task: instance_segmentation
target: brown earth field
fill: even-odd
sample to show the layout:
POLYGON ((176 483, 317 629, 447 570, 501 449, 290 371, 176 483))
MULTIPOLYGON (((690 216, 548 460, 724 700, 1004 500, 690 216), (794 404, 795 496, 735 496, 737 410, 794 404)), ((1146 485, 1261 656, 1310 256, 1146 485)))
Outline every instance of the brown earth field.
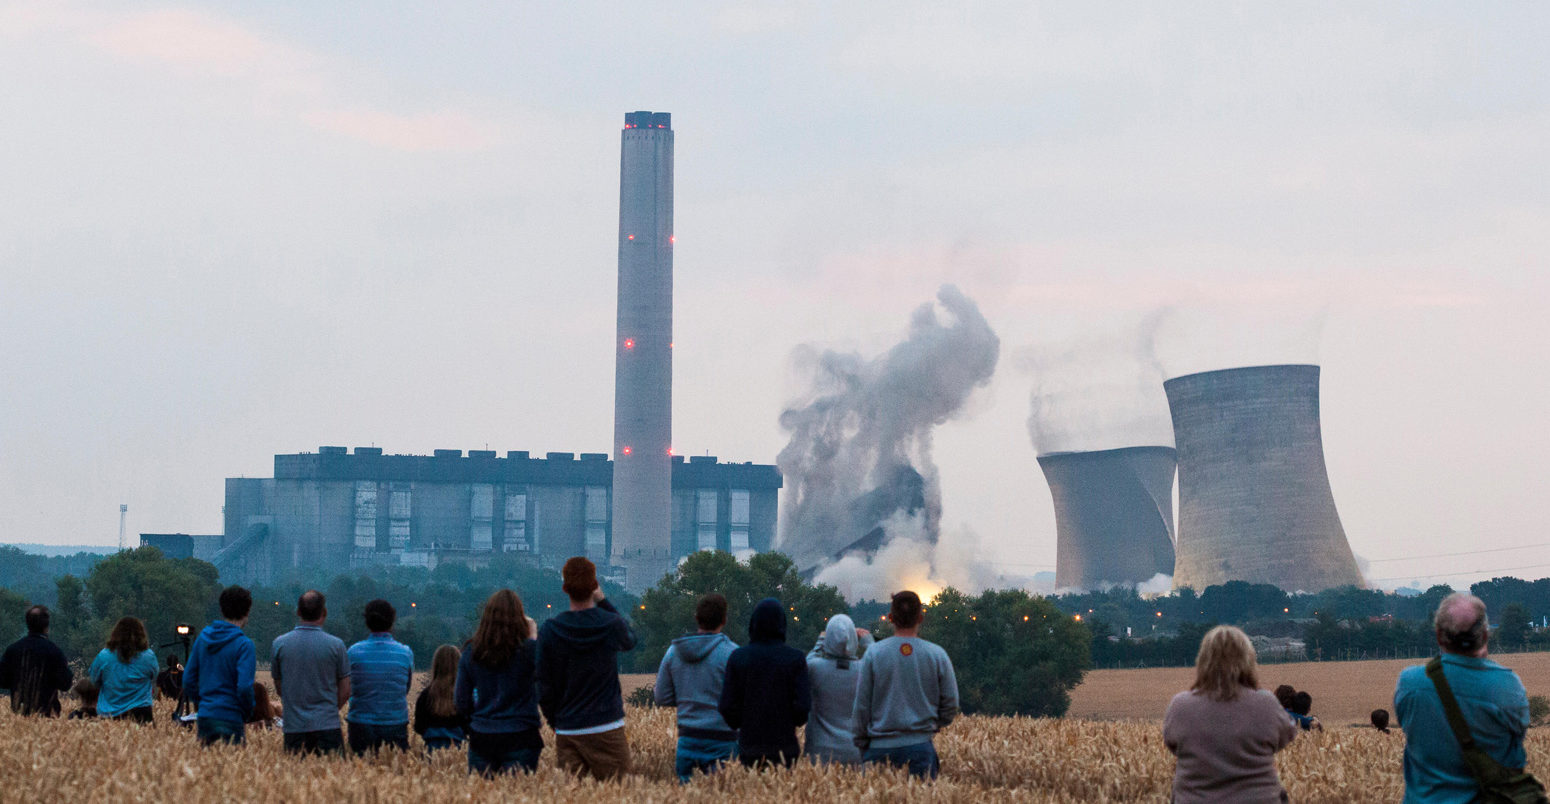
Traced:
MULTIPOLYGON (((1399 671, 1419 661, 1395 660, 1290 663, 1261 665, 1259 671, 1260 686, 1270 690, 1283 683, 1308 692, 1315 698, 1313 712, 1328 727, 1367 725, 1371 711, 1378 708, 1392 710, 1392 698, 1399 671)), ((1194 668, 1174 667, 1088 671, 1083 683, 1073 691, 1068 717, 1098 720, 1161 720, 1171 696, 1192 684, 1194 668)), ((1492 659, 1518 672, 1530 695, 1550 695, 1550 652, 1493 655, 1492 659)), ((621 674, 621 686, 624 695, 655 682, 654 674, 621 674)), ((267 673, 260 672, 260 681, 269 682, 267 673)))
MULTIPOLYGON (((1284 683, 1309 692, 1314 699, 1313 712, 1328 728, 1368 723, 1371 711, 1380 708, 1392 710, 1393 691, 1401 669, 1421 663, 1412 659, 1390 660, 1291 663, 1260 665, 1258 675, 1261 688, 1272 689, 1284 683)), ((1138 719, 1161 720, 1172 695, 1189 687, 1194 678, 1194 668, 1150 668, 1090 671, 1073 693, 1068 717, 1102 720, 1138 719)), ((1550 652, 1499 654, 1490 658, 1518 672, 1529 694, 1550 696, 1550 652)))

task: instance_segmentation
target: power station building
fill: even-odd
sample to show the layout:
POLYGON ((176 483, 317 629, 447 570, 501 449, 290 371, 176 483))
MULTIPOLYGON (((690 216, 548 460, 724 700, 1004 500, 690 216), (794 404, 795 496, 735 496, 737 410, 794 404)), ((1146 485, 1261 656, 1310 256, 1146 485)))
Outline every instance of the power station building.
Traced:
POLYGON ((641 111, 627 113, 622 133, 618 249, 618 271, 612 517, 615 529, 609 555, 612 577, 637 592, 654 582, 673 565, 670 531, 673 480, 672 451, 673 247, 673 174, 674 140, 669 113, 641 111))
POLYGON ((1050 489, 1057 525, 1056 587, 1094 589, 1106 584, 1139 584, 1159 574, 1172 575, 1175 565, 1172 493, 1176 463, 1174 448, 1151 446, 1092 451, 1051 453, 1037 457, 1050 489))
POLYGON ((1336 509, 1325 465, 1319 411, 1319 367, 1314 365, 1275 365, 1220 370, 1181 376, 1164 382, 1174 428, 1178 462, 1179 508, 1174 585, 1199 590, 1231 580, 1273 584, 1285 590, 1313 592, 1341 585, 1363 584, 1336 509))
MULTIPOLYGON (((225 582, 269 582, 299 570, 336 572, 387 565, 430 566, 447 561, 481 561, 496 553, 517 553, 541 566, 556 567, 573 555, 586 555, 603 567, 617 551, 612 488, 615 467, 603 453, 550 453, 540 459, 523 452, 436 450, 432 456, 385 455, 380 448, 321 447, 316 453, 275 455, 273 478, 227 478, 224 533, 212 558, 225 582)), ((680 558, 701 549, 718 549, 736 553, 768 550, 775 535, 780 474, 775 466, 719 463, 714 457, 670 457, 665 461, 671 473, 670 518, 662 551, 664 573, 680 558)), ((182 540, 162 538, 157 543, 177 553, 182 540)), ((659 576, 642 580, 643 587, 656 582, 659 576)))

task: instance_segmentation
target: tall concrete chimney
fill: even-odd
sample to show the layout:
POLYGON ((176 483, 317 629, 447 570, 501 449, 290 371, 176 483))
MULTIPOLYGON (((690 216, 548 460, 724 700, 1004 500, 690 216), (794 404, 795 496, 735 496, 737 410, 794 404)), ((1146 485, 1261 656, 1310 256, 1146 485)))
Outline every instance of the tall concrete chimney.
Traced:
POLYGON ((625 586, 635 593, 657 582, 670 567, 670 533, 672 449, 671 431, 673 256, 673 133, 668 112, 639 111, 626 114, 622 136, 616 353, 615 416, 613 459, 611 564, 625 586))
POLYGON ((1289 592, 1310 591, 1363 583, 1336 510, 1323 453, 1319 407, 1319 367, 1315 365, 1273 365, 1220 370, 1181 376, 1164 382, 1176 436, 1180 497, 1174 585, 1200 590, 1232 580, 1272 584, 1289 592))

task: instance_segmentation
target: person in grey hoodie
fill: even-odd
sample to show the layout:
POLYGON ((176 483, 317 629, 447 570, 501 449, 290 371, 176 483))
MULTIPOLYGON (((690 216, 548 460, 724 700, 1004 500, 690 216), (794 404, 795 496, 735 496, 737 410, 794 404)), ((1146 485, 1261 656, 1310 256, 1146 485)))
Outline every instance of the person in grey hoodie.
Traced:
POLYGON ((960 711, 956 678, 950 659, 941 647, 918 637, 918 630, 925 614, 919 596, 911 591, 902 591, 893 595, 889 617, 895 628, 895 636, 879 641, 869 650, 862 665, 853 715, 854 740, 866 765, 879 763, 907 767, 912 776, 935 779, 940 764, 932 740, 934 733, 947 726, 960 711))
POLYGON ((737 732, 730 727, 717 709, 725 677, 727 661, 738 646, 722 632, 727 616, 728 605, 724 596, 712 592, 699 598, 695 612, 698 633, 674 639, 660 665, 654 690, 655 704, 665 707, 676 706, 678 738, 675 759, 675 770, 681 782, 688 782, 695 772, 710 774, 737 754, 737 732))
POLYGON ((847 614, 836 614, 829 619, 825 631, 806 659, 811 689, 812 708, 805 732, 804 753, 821 763, 859 765, 862 757, 854 742, 852 718, 863 653, 873 644, 873 636, 865 629, 858 629, 847 614))

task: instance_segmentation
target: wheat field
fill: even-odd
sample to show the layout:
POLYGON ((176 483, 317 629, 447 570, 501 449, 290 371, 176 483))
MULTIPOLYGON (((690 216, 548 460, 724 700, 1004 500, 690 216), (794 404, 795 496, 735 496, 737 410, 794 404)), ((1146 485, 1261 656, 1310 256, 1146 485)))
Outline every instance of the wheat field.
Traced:
MULTIPOLYGON (((673 775, 674 717, 670 710, 629 709, 628 726, 635 771, 624 781, 603 784, 573 779, 554 768, 551 734, 538 773, 488 780, 467 775, 462 752, 390 754, 368 759, 296 758, 283 754, 278 731, 251 731, 247 747, 201 749, 190 730, 167 724, 168 704, 159 704, 157 726, 146 728, 118 722, 27 719, 0 709, 0 801, 332 802, 527 801, 628 802, 745 800, 807 802, 834 800, 1004 802, 1166 801, 1173 767, 1156 722, 982 717, 963 717, 937 739, 943 775, 933 784, 916 783, 897 770, 856 771, 803 765, 789 771, 750 773, 738 766, 680 788, 673 775)), ((1280 756, 1281 775, 1294 801, 1394 801, 1402 796, 1400 765, 1403 736, 1364 729, 1336 729, 1324 734, 1303 735, 1280 756)), ((1530 769, 1550 768, 1550 734, 1534 729, 1529 738, 1530 769)))

